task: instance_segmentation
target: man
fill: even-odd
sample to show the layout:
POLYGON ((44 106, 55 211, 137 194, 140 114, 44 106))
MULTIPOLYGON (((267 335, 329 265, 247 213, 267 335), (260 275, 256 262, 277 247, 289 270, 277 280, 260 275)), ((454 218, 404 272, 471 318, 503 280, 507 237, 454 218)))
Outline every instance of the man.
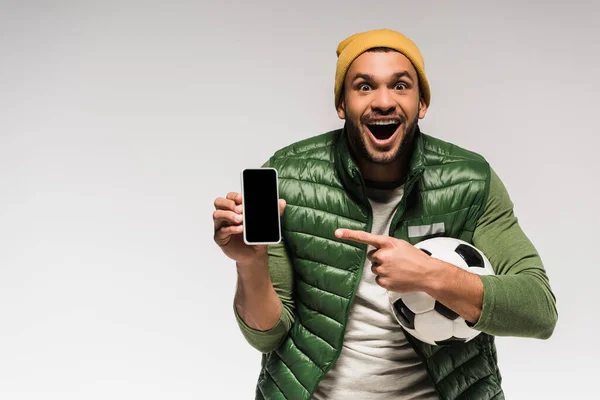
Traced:
POLYGON ((239 282, 233 308, 242 332, 249 343, 262 352, 262 365, 256 391, 256 399, 504 399, 493 336, 515 336, 545 339, 552 335, 557 319, 555 299, 539 255, 518 224, 511 201, 500 179, 482 156, 420 132, 417 121, 425 117, 431 99, 422 55, 414 43, 398 32, 385 29, 358 33, 339 43, 335 87, 335 103, 339 117, 345 121, 344 128, 304 140, 277 151, 265 165, 279 170, 283 240, 278 246, 245 246, 242 237, 240 193, 231 193, 215 201, 215 240, 227 256, 236 261, 239 282), (482 333, 467 343, 432 347, 405 333, 391 314, 387 291, 403 292, 424 291, 460 315, 482 333), (478 276, 428 256, 412 245, 436 235, 468 240, 486 255, 495 269, 496 276, 478 276))

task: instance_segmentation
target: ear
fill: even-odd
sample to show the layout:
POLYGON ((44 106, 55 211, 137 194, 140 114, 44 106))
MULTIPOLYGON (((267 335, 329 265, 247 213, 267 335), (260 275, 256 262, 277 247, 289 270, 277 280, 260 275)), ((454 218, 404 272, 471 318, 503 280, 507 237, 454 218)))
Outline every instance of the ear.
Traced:
POLYGON ((342 94, 341 98, 337 107, 337 113, 339 118, 343 120, 345 120, 346 116, 345 109, 345 101, 343 93, 342 94))
POLYGON ((421 96, 419 103, 419 110, 418 117, 419 119, 423 119, 425 116, 428 109, 428 108, 423 98, 421 96))

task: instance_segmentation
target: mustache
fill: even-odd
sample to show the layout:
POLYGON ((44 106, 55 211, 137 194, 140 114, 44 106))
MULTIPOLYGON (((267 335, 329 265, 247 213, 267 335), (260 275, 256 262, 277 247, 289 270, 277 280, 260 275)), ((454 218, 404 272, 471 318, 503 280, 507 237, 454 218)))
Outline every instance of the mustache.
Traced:
POLYGON ((382 118, 397 119, 403 124, 407 122, 407 118, 405 115, 401 114, 387 114, 375 112, 376 113, 370 113, 365 115, 360 118, 360 120, 362 124, 366 124, 371 120, 378 118, 382 118))

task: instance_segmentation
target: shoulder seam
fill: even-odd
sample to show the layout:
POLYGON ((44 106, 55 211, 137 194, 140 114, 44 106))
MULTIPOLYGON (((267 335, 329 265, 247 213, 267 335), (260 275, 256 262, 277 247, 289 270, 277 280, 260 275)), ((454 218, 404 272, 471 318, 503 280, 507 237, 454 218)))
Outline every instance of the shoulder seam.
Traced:
POLYGON ((479 209, 475 218, 474 230, 478 224, 480 219, 484 213, 489 199, 489 196, 491 188, 491 173, 492 175, 491 167, 489 163, 487 163, 488 167, 487 169, 486 184, 486 190, 485 192, 483 201, 479 209))
MULTIPOLYGON (((449 142, 443 140, 429 135, 423 134, 427 138, 424 142, 424 146, 427 150, 440 156, 449 157, 456 160, 473 162, 486 164, 487 162, 484 156, 478 153, 459 146, 453 143, 449 142), (431 143, 432 139, 434 141, 440 141, 450 146, 462 151, 469 153, 470 157, 467 155, 463 156, 455 154, 442 153, 431 143)), ((428 165, 437 165, 435 164, 425 164, 428 165)))

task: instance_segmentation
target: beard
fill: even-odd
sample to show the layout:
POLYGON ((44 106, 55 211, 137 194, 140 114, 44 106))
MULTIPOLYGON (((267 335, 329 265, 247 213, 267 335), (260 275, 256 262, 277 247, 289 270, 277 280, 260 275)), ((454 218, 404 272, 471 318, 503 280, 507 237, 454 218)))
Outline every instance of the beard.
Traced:
MULTIPOLYGON (((384 165, 389 164, 405 156, 409 151, 412 146, 412 142, 418 127, 418 114, 409 124, 406 124, 407 119, 403 116, 399 116, 402 122, 401 129, 403 130, 400 134, 402 135, 400 144, 397 148, 390 152, 379 152, 368 149, 367 142, 370 140, 367 137, 368 133, 363 135, 361 129, 350 119, 346 119, 345 126, 351 147, 355 151, 356 155, 371 163, 375 164, 384 165)), ((370 114, 360 119, 366 121, 374 115, 370 114)), ((363 123, 363 126, 367 124, 363 123)))

